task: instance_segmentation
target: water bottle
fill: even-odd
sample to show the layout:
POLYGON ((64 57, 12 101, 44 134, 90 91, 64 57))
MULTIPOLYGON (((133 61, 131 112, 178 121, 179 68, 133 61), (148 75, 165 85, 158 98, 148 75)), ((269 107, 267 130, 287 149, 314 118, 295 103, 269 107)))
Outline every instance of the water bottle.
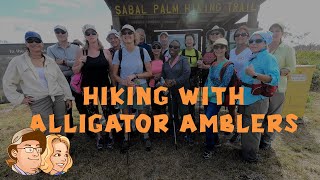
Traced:
MULTIPOLYGON (((165 81, 163 77, 161 77, 160 82, 160 83, 162 87, 165 83, 165 81)), ((168 95, 169 91, 169 90, 168 90, 163 93, 166 97, 168 95)))

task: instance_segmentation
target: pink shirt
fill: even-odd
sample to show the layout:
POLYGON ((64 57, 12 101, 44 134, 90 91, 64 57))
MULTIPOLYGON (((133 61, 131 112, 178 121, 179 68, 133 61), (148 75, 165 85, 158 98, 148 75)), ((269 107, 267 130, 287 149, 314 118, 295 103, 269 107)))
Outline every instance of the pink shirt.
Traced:
MULTIPOLYGON (((153 76, 157 74, 161 74, 162 72, 163 61, 161 60, 152 60, 151 62, 152 74, 153 76)), ((154 78, 151 78, 149 84, 150 87, 154 87, 155 86, 155 82, 154 78)))

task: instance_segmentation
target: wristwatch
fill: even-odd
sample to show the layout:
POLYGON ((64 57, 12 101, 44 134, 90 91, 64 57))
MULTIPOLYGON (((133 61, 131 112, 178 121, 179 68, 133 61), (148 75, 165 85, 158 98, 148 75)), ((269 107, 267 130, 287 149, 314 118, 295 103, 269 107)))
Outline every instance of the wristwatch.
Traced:
POLYGON ((255 74, 251 77, 254 79, 256 79, 257 78, 257 74, 255 74))

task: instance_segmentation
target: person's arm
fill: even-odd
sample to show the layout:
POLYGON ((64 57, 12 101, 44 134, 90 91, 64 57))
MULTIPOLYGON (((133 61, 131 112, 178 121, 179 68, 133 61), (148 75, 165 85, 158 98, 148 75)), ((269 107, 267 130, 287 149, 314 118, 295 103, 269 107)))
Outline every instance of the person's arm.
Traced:
POLYGON ((57 64, 54 64, 54 66, 57 72, 57 82, 60 86, 62 89, 64 93, 64 101, 70 100, 72 101, 74 100, 74 96, 73 98, 69 84, 64 75, 57 64))
POLYGON ((83 56, 82 51, 82 49, 79 49, 78 54, 77 52, 76 60, 72 68, 72 69, 75 75, 76 74, 78 73, 81 72, 81 69, 86 62, 86 56, 83 56))
POLYGON ((290 47, 289 46, 285 57, 285 67, 280 70, 281 71, 281 75, 286 76, 290 73, 294 72, 296 67, 296 54, 294 48, 290 47), (285 69, 289 72, 284 71, 282 70, 285 69))
MULTIPOLYGON (((65 60, 65 65, 72 68, 76 60, 76 56, 75 59, 73 59, 65 60)), ((76 55, 79 51, 80 49, 81 48, 75 45, 71 44, 71 45, 76 47, 76 53, 75 51, 76 55)))
POLYGON ((25 97, 24 96, 24 95, 18 92, 17 91, 17 86, 19 83, 20 79, 20 75, 18 71, 16 63, 13 58, 13 60, 11 60, 7 68, 3 77, 2 84, 3 82, 3 90, 6 97, 12 104, 17 105, 22 103, 25 97))
POLYGON ((52 52, 51 48, 52 48, 50 45, 47 49, 46 54, 53 59, 56 60, 56 59, 53 53, 52 52))

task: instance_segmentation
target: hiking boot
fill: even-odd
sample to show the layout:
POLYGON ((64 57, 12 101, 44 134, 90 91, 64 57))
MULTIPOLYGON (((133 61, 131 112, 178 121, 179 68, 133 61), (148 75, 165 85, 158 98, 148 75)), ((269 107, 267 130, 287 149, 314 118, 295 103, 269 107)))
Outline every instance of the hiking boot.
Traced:
POLYGON ((123 140, 121 147, 120 153, 124 154, 125 153, 128 151, 129 147, 129 142, 127 140, 123 140))
POLYGON ((103 149, 103 139, 101 138, 99 139, 97 139, 97 143, 96 146, 99 151, 103 149))
POLYGON ((190 135, 186 135, 184 138, 185 142, 189 144, 191 146, 195 145, 194 144, 194 138, 190 135))
POLYGON ((145 142, 145 150, 147 151, 151 151, 151 148, 152 144, 149 138, 144 140, 145 142))
POLYGON ((108 149, 113 149, 114 141, 114 139, 109 137, 107 138, 106 147, 108 149))
POLYGON ((266 143, 260 142, 259 149, 264 150, 270 150, 271 149, 271 145, 266 143))
POLYGON ((212 157, 214 153, 214 152, 215 151, 206 149, 203 154, 203 158, 206 160, 211 159, 209 158, 213 158, 212 157))
POLYGON ((229 141, 231 142, 229 143, 236 143, 240 142, 241 138, 240 140, 241 137, 240 134, 235 132, 233 136, 231 137, 229 141))

